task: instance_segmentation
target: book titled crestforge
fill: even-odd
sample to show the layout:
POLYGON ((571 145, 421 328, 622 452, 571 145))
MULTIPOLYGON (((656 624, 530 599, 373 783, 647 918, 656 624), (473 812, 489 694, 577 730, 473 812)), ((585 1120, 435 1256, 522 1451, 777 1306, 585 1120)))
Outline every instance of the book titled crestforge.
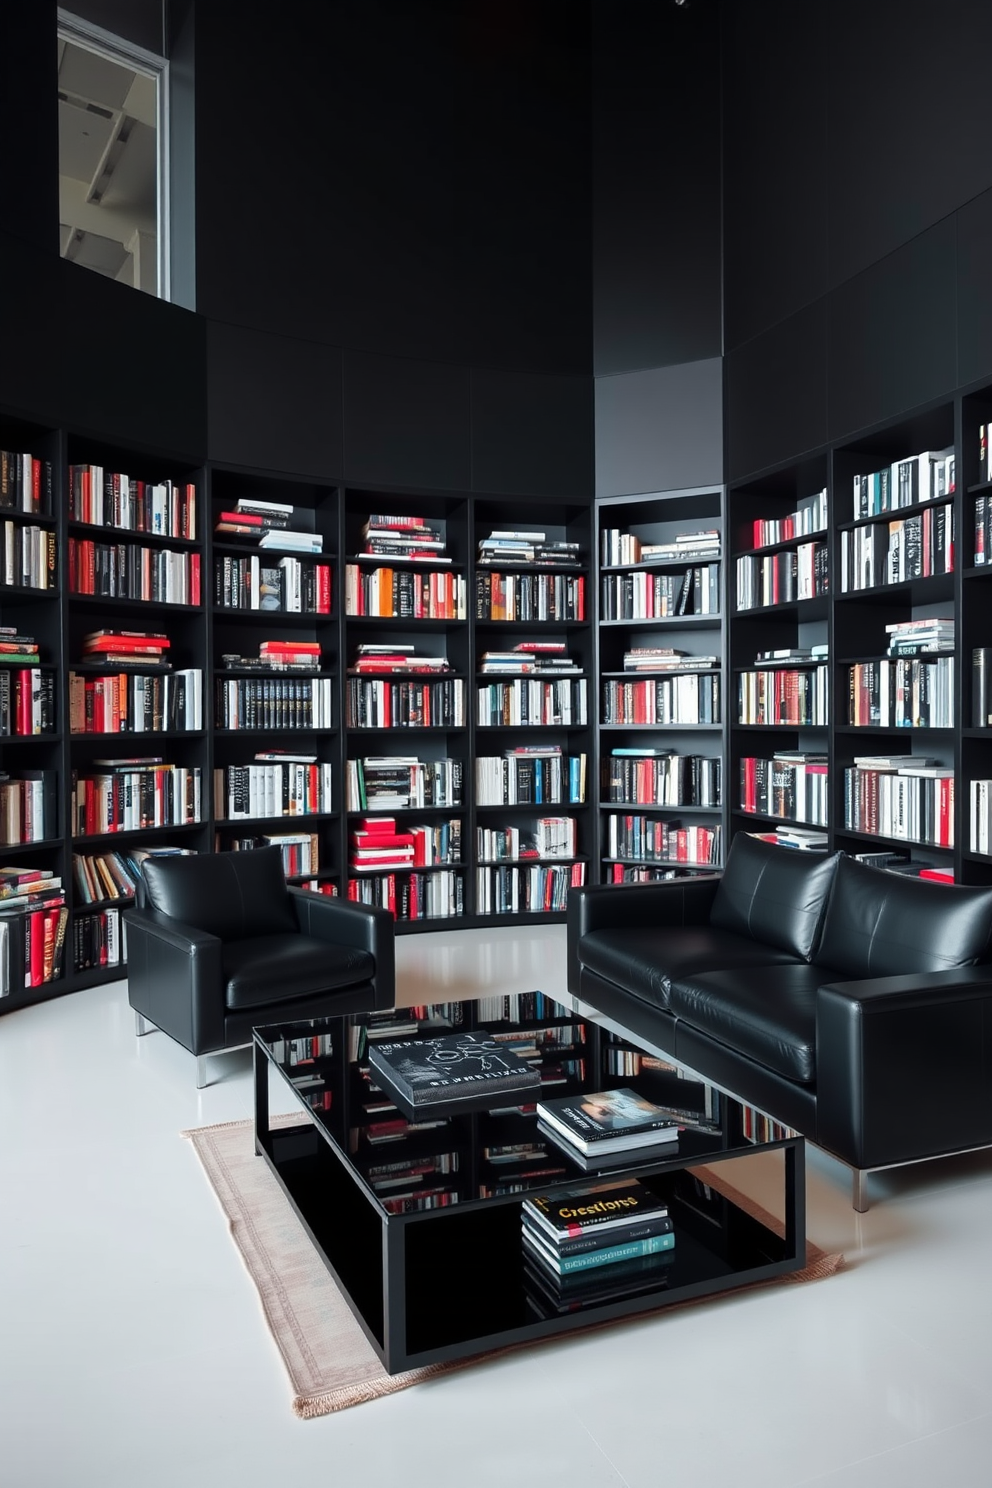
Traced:
POLYGON ((541 1084, 538 1070, 483 1030, 475 1033, 458 1033, 428 1039, 376 1044, 369 1049, 369 1061, 375 1080, 392 1093, 401 1109, 411 1113, 441 1104, 453 1114, 480 1101, 490 1108, 504 1094, 516 1101, 521 1092, 537 1091, 541 1084))

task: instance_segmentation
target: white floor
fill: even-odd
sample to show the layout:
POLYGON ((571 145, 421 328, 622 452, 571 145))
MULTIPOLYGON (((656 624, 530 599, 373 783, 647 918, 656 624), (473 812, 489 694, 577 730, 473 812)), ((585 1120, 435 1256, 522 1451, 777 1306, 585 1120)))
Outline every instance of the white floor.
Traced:
MULTIPOLYGON (((524 1488, 717 1488, 781 1488, 814 1483, 825 1488, 987 1488, 992 1481, 992 1156, 931 1164, 872 1181, 873 1208, 861 1218, 850 1209, 847 1171, 811 1152, 808 1232, 819 1245, 847 1253, 848 1269, 824 1283, 772 1288, 517 1354, 324 1419, 302 1423, 291 1415, 288 1384, 224 1222, 180 1128, 250 1116, 251 1080, 246 1054, 216 1062, 216 1084, 196 1093, 192 1057, 158 1033, 136 1041, 124 987, 118 984, 14 1013, 0 1020, 0 1485, 4 1488, 269 1488, 295 1481, 366 1488, 508 1484, 524 1488)), ((397 948, 404 1001, 437 1000, 485 988, 564 990, 564 930, 536 928, 488 935, 469 931, 404 938, 397 948)), ((774 1175, 754 1173, 756 1192, 774 1175)))

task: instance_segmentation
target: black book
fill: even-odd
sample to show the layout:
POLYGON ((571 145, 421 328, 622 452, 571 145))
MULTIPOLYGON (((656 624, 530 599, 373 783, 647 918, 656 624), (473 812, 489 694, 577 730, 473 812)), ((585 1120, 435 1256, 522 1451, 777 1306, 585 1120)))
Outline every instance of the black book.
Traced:
POLYGON ((499 1105, 504 1095, 509 1103, 519 1103, 521 1092, 540 1090, 539 1071, 483 1031, 472 1033, 460 1033, 429 1039, 376 1044, 369 1050, 369 1061, 377 1082, 392 1095, 401 1111, 408 1116, 442 1105, 448 1115, 478 1107, 491 1108, 499 1105))

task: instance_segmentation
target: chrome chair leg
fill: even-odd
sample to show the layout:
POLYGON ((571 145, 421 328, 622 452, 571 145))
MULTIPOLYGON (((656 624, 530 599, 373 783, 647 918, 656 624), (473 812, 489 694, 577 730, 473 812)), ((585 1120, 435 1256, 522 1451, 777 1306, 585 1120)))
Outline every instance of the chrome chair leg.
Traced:
POLYGON ((140 1037, 144 1036, 153 1030, 155 1026, 139 1012, 134 1011, 135 1027, 135 1033, 136 1037, 140 1037))

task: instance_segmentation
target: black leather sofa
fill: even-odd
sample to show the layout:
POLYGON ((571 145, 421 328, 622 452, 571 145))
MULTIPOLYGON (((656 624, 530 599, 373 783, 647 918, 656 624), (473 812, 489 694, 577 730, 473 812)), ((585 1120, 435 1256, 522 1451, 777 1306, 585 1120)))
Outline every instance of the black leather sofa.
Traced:
POLYGON ((944 885, 867 867, 844 854, 807 855, 740 834, 733 841, 724 874, 647 884, 574 888, 568 897, 568 989, 612 1020, 716 1084, 798 1131, 854 1169, 854 1208, 865 1210, 868 1172, 992 1144, 992 888, 944 885))

